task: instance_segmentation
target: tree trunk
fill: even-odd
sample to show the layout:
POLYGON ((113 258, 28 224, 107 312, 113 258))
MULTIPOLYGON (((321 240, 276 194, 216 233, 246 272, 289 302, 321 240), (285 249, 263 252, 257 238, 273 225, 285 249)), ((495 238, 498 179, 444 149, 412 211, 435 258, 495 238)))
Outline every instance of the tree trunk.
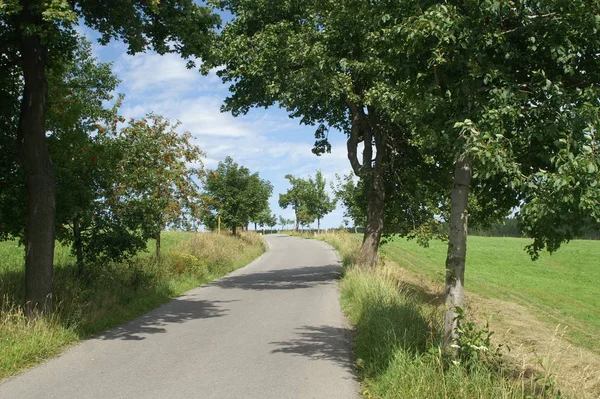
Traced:
POLYGON ((317 218, 317 224, 318 228, 317 229, 317 233, 320 234, 320 218, 317 218))
POLYGON ((384 224, 384 210, 385 190, 380 166, 377 164, 370 174, 371 181, 368 182, 369 186, 368 194, 367 217, 362 245, 359 252, 358 265, 365 266, 374 269, 378 260, 378 251, 384 224))
MULTIPOLYGON (((46 143, 45 117, 47 93, 47 82, 45 76, 45 71, 47 56, 47 48, 42 44, 39 36, 28 34, 22 30, 22 26, 18 26, 24 83, 22 103, 18 127, 17 144, 26 179, 27 201, 28 211, 26 225, 26 254, 25 267, 26 282, 25 286, 26 314, 31 315, 37 311, 44 312, 50 311, 52 307, 52 289, 56 202, 56 178, 46 143)), ((21 25, 36 24, 26 2, 23 6, 21 25)))
POLYGON ((232 227, 232 233, 235 237, 237 234, 237 226, 234 224, 232 227))
POLYGON ((299 219, 297 215, 296 214, 295 228, 295 232, 299 232, 299 219))
POLYGON ((254 223, 255 231, 258 231, 257 227, 257 223, 255 221, 254 223))
POLYGON ((156 258, 159 262, 160 261, 161 253, 161 231, 159 230, 156 236, 156 258))
POLYGON ((74 217, 73 222, 73 226, 74 244, 76 252, 76 260, 79 277, 83 277, 85 272, 84 267, 83 251, 81 234, 80 221, 80 215, 74 217))
POLYGON ((446 264, 446 284, 445 305, 446 309, 444 321, 444 348, 457 343, 457 330, 458 324, 456 319, 457 313, 455 308, 462 308, 464 304, 464 277, 466 254, 468 219, 468 195, 472 172, 472 160, 467 157, 461 157, 456 161, 454 181, 451 197, 450 231, 446 264))

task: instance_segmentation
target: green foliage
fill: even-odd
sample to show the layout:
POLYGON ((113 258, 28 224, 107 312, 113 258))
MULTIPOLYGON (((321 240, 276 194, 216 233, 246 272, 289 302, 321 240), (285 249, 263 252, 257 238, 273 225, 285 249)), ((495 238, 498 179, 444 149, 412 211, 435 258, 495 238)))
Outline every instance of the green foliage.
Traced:
MULTIPOLYGON (((475 160, 470 215, 474 222, 485 225, 503 218, 516 206, 521 208, 518 218, 524 230, 535 240, 529 251, 534 258, 543 247, 553 252, 564 242, 578 236, 580 228, 587 224, 598 226, 598 218, 590 199, 597 195, 594 181, 598 180, 597 157, 591 144, 598 121, 597 85, 599 77, 596 66, 600 40, 589 32, 598 30, 598 4, 581 1, 566 3, 558 1, 533 2, 523 1, 520 7, 503 6, 492 2, 455 4, 432 3, 417 12, 409 6, 400 9, 395 32, 399 52, 412 67, 399 77, 406 94, 397 108, 407 103, 413 111, 408 121, 411 128, 424 139, 423 145, 451 149, 455 156, 466 154, 475 160)), ((397 61, 392 55, 387 59, 390 64, 397 61)))
MULTIPOLYGON (((111 73, 110 64, 100 62, 92 56, 91 45, 82 38, 78 38, 78 46, 73 58, 55 64, 47 71, 49 86, 47 121, 48 134, 47 141, 57 179, 57 238, 68 241, 70 223, 81 211, 90 207, 97 194, 98 177, 98 143, 91 135, 96 121, 112 114, 110 109, 105 108, 104 104, 113 98, 112 94, 119 80, 111 73)), ((4 156, 0 161, 2 173, 0 177, 0 224, 4 227, 0 233, 0 238, 15 237, 24 238, 25 233, 26 201, 26 192, 23 168, 19 161, 14 141, 16 137, 16 120, 18 120, 18 110, 16 106, 5 116, 7 121, 6 129, 0 130, 0 142, 4 142, 7 148, 2 148, 4 156)), ((9 104, 18 104, 21 87, 10 91, 9 104)), ((20 73, 14 76, 17 81, 23 78, 20 73)))
POLYGON ((284 217, 280 215, 279 215, 277 220, 279 225, 280 225, 282 230, 284 230, 286 229, 288 225, 293 225, 295 221, 294 219, 287 219, 284 217))
POLYGON ((336 180, 334 185, 332 182, 332 188, 335 194, 337 200, 341 202, 345 209, 343 216, 352 220, 354 226, 361 227, 365 226, 366 218, 366 210, 367 206, 366 201, 366 197, 363 190, 361 181, 355 182, 352 174, 345 175, 341 178, 337 173, 335 176, 336 180))
MULTIPOLYGON (((6 120, 17 121, 17 140, 0 139, 2 147, 11 141, 18 147, 25 174, 21 176, 27 180, 27 246, 27 297, 31 310, 37 307, 44 308, 43 302, 48 302, 45 298, 52 298, 52 256, 55 238, 56 210, 56 180, 52 161, 46 148, 48 87, 47 78, 48 68, 73 60, 78 41, 74 26, 81 20, 88 26, 99 30, 101 37, 100 42, 106 44, 111 38, 120 39, 125 42, 129 53, 133 54, 152 48, 159 53, 176 52, 189 59, 188 66, 193 66, 195 57, 206 56, 212 33, 212 28, 219 24, 220 18, 205 7, 198 5, 192 0, 162 1, 139 1, 101 2, 85 0, 36 0, 16 2, 11 0, 0 3, 0 38, 2 57, 0 76, 8 71, 10 94, 15 94, 14 83, 21 89, 13 99, 22 98, 22 105, 18 118, 1 116, 3 124, 6 120), (23 80, 12 79, 20 70, 23 80)), ((81 265, 81 239, 75 219, 73 223, 74 239, 81 265)), ((15 194, 0 186, 0 201, 15 194)), ((3 209, 0 213, 0 220, 7 217, 3 209)))
POLYGON ((456 361, 468 368, 476 367, 481 364, 487 364, 493 367, 501 365, 502 357, 502 345, 496 346, 492 344, 491 339, 494 332, 490 330, 488 321, 481 329, 472 321, 467 318, 464 310, 460 307, 456 307, 457 332, 458 336, 457 343, 458 356, 456 361))
POLYGON ((188 131, 180 135, 176 130, 181 123, 171 124, 169 120, 155 114, 149 114, 146 118, 129 121, 127 126, 117 132, 110 132, 114 141, 110 144, 120 149, 120 156, 115 167, 118 171, 113 198, 122 203, 119 207, 133 207, 140 210, 150 227, 153 237, 167 226, 182 229, 200 221, 205 211, 198 184, 204 177, 204 169, 202 161, 203 154, 199 147, 191 143, 192 136, 188 131))
POLYGON ((237 231, 237 227, 248 225, 250 221, 257 220, 263 212, 269 212, 268 201, 273 189, 270 182, 260 179, 258 173, 251 174, 248 169, 233 162, 232 157, 227 157, 224 162, 219 162, 217 169, 208 171, 204 188, 208 209, 214 213, 206 217, 206 223, 209 228, 215 230, 217 226, 217 214, 221 219, 221 223, 225 226, 233 229, 234 235, 237 231))
MULTIPOLYGON (((90 44, 80 38, 75 58, 56 63, 47 72, 49 87, 47 121, 48 135, 47 140, 57 179, 57 208, 56 229, 57 239, 72 246, 74 255, 79 248, 86 260, 108 259, 116 261, 131 257, 145 248, 147 240, 167 225, 182 228, 199 219, 202 213, 196 180, 202 177, 201 151, 190 143, 191 137, 188 132, 180 136, 175 130, 177 125, 172 126, 161 117, 150 114, 149 120, 130 121, 129 126, 117 132, 119 98, 116 107, 107 108, 103 105, 111 99, 118 81, 111 71, 110 64, 100 63, 92 56, 90 44), (108 126, 97 124, 102 119, 108 126)), ((8 156, 1 161, 7 173, 2 176, 0 200, 0 238, 17 237, 25 239, 26 193, 22 168, 17 159, 16 151, 7 151, 8 156)), ((0 135, 8 144, 16 138, 16 127, 12 125, 0 135)), ((13 91, 11 100, 16 104, 18 91, 13 91)), ((17 120, 16 112, 10 120, 17 120)))
POLYGON ((269 207, 265 209, 256 217, 251 221, 263 227, 266 226, 272 227, 276 226, 277 222, 277 217, 275 214, 271 214, 271 211, 269 207))
MULTIPOLYGON (((394 72, 408 64, 398 60, 387 65, 388 53, 396 54, 393 33, 389 31, 396 21, 386 12, 403 9, 404 5, 347 1, 299 1, 285 4, 230 0, 218 3, 233 14, 233 19, 222 31, 211 56, 203 67, 205 72, 214 67, 222 67, 218 73, 225 83, 230 83, 231 94, 223 107, 235 115, 246 113, 252 107, 265 107, 277 104, 302 123, 316 127, 314 153, 319 154, 329 151, 328 130, 332 128, 340 130, 348 136, 348 155, 353 171, 361 180, 360 199, 352 202, 364 202, 364 208, 356 218, 366 219, 366 204, 371 204, 372 231, 383 229, 380 215, 384 203, 389 204, 389 216, 384 217, 391 233, 413 230, 424 221, 430 223, 439 206, 440 190, 445 190, 448 177, 444 170, 448 157, 433 153, 420 154, 421 138, 414 138, 406 127, 407 109, 396 100, 404 97, 401 84, 394 72), (362 144, 362 156, 358 155, 362 144)), ((310 222, 310 218, 296 198, 296 218, 298 224, 310 222)), ((290 205, 295 200, 284 197, 282 203, 290 205)))
POLYGON ((308 209, 308 214, 312 215, 318 222, 320 229, 320 220, 335 209, 336 199, 331 199, 326 191, 326 181, 320 170, 316 172, 314 180, 310 175, 308 180, 309 190, 306 205, 308 209))
POLYGON ((290 207, 294 210, 296 217, 296 230, 299 225, 308 225, 316 220, 320 221, 323 217, 335 209, 336 200, 331 199, 325 189, 326 183, 321 171, 317 171, 314 178, 310 175, 308 179, 297 178, 290 174, 285 176, 291 186, 286 193, 280 194, 279 201, 279 205, 284 209, 290 207))
POLYGON ((279 196, 279 206, 286 210, 290 206, 294 211, 296 219, 296 229, 297 231, 300 224, 305 225, 312 223, 315 219, 314 215, 311 214, 308 203, 310 196, 310 191, 311 187, 309 182, 305 179, 295 177, 288 173, 285 177, 289 182, 292 187, 279 196))

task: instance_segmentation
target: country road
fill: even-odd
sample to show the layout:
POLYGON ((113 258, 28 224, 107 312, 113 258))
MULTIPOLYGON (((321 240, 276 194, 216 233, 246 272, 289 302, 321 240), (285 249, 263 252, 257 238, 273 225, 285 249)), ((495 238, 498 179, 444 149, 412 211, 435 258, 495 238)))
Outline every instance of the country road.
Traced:
POLYGON ((101 334, 70 349, 55 359, 0 384, 0 399, 82 398, 302 398, 358 398, 359 387, 353 373, 349 330, 339 305, 337 282, 339 267, 335 251, 324 243, 281 235, 270 235, 265 237, 270 249, 265 255, 246 267, 204 286, 197 288, 141 317, 101 334))

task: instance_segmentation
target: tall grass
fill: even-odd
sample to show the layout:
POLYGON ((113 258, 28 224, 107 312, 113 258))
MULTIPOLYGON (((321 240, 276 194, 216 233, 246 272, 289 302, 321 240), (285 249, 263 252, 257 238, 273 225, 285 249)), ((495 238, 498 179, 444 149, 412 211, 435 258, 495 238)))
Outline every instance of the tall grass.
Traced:
POLYGON ((361 242, 349 234, 324 234, 316 237, 333 245, 341 255, 344 266, 343 278, 340 284, 342 307, 356 329, 354 340, 357 371, 363 386, 363 393, 366 397, 389 398, 459 398, 463 399, 496 398, 553 398, 560 394, 554 384, 539 384, 535 378, 525 377, 519 369, 497 357, 483 357, 464 361, 455 361, 441 350, 442 306, 438 297, 404 282, 399 268, 388 265, 380 265, 374 272, 353 266, 361 242))
POLYGON ((238 237, 226 235, 171 232, 165 234, 163 249, 164 256, 158 262, 151 253, 139 256, 129 262, 88 265, 85 279, 79 276, 74 262, 64 248, 59 248, 57 254, 62 263, 56 263, 54 280, 55 310, 53 315, 30 320, 24 317, 22 311, 24 276, 22 255, 14 256, 23 248, 16 248, 14 243, 0 243, 0 253, 6 261, 0 265, 0 289, 3 294, 0 309, 0 378, 5 378, 58 353, 67 345, 138 316, 173 298, 193 288, 245 265, 265 251, 264 242, 259 235, 248 233, 238 237))

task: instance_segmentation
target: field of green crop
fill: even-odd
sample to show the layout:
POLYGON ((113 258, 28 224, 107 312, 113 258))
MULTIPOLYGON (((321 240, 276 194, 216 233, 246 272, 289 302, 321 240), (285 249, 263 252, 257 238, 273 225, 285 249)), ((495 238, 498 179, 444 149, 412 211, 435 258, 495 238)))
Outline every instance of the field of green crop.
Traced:
MULTIPOLYGON (((523 248, 531 241, 526 239, 470 236, 468 239, 465 284, 466 289, 487 297, 516 302, 534 309, 539 318, 552 324, 568 325, 567 335, 573 343, 600 354, 600 241, 577 240, 564 245, 555 254, 543 253, 537 261, 532 261, 523 248)), ((447 247, 446 242, 432 241, 429 248, 420 247, 416 242, 395 238, 381 248, 384 256, 412 272, 426 275, 435 282, 444 282, 444 265, 447 247)))

